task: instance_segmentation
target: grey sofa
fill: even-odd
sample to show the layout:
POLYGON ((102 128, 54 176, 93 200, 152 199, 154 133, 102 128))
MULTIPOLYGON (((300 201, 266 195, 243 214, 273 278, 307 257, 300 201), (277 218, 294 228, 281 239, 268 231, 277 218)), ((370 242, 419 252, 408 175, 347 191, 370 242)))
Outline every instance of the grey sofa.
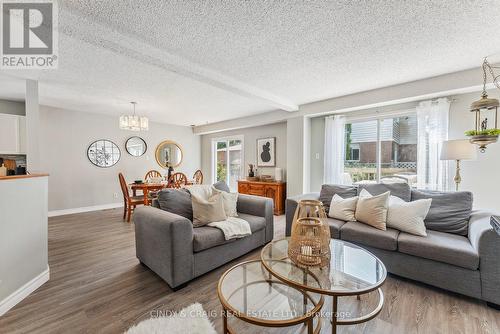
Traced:
MULTIPOLYGON (((238 216, 249 222, 253 234, 243 238, 226 241, 222 232, 217 228, 205 226, 193 228, 191 210, 191 216, 182 211, 183 201, 187 200, 181 196, 191 196, 179 190, 166 190, 159 193, 158 198, 151 207, 138 207, 134 213, 133 220, 135 224, 136 255, 140 262, 156 273, 174 289, 180 289, 189 281, 251 251, 256 248, 264 245, 273 239, 273 203, 271 199, 247 195, 239 195, 237 205, 238 216), (162 209, 161 197, 167 197, 165 203, 167 207, 162 209)), ((186 211, 190 209, 190 201, 186 211)))
POLYGON ((389 190, 394 195, 409 201, 426 197, 433 198, 431 209, 426 219, 427 237, 416 236, 390 228, 384 231, 356 222, 347 222, 328 218, 332 238, 340 239, 360 245, 370 251, 381 259, 390 273, 415 280, 441 288, 486 301, 491 306, 497 309, 500 304, 500 237, 494 230, 490 224, 491 213, 472 210, 472 194, 467 192, 451 193, 430 192, 413 190, 406 184, 387 185, 379 184, 354 187, 324 185, 321 193, 312 193, 290 198, 286 202, 286 235, 290 236, 293 217, 299 199, 320 199, 327 208, 334 192, 345 198, 353 196, 359 193, 362 187, 366 188, 371 194, 375 195, 389 190))

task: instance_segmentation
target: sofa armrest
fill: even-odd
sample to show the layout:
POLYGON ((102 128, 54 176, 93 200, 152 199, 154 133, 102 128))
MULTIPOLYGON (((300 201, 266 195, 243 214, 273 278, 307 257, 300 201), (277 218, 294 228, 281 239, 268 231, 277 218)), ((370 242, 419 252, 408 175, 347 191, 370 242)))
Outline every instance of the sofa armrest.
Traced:
POLYGON ((193 244, 193 227, 191 221, 185 218, 175 214, 149 206, 139 207, 134 211, 133 220, 135 225, 136 255, 138 259, 161 277, 173 288, 178 286, 192 279, 194 275, 193 244))
POLYGON ((274 229, 273 200, 269 198, 249 195, 243 194, 239 194, 237 202, 237 211, 243 213, 255 216, 265 217, 266 221, 266 242, 270 242, 274 236, 274 229))
POLYGON ((481 275, 482 297, 485 300, 496 304, 500 304, 500 291, 498 287, 500 284, 500 237, 491 226, 490 221, 492 213, 484 211, 473 211, 469 221, 469 232, 468 237, 473 247, 479 252, 480 264, 479 270, 481 275))
POLYGON ((308 193, 288 198, 287 199, 285 204, 286 224, 285 235, 290 237, 291 233, 291 228, 293 220, 294 215, 299 201, 305 199, 310 199, 319 200, 319 193, 315 192, 316 193, 308 193))

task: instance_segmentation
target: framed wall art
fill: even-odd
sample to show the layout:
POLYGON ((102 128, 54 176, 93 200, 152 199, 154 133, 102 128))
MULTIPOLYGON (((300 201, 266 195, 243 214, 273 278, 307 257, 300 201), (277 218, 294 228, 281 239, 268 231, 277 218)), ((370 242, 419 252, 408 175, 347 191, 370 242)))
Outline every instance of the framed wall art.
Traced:
POLYGON ((276 138, 274 137, 267 138, 257 139, 257 167, 274 167, 276 164, 276 145, 275 147, 276 138))

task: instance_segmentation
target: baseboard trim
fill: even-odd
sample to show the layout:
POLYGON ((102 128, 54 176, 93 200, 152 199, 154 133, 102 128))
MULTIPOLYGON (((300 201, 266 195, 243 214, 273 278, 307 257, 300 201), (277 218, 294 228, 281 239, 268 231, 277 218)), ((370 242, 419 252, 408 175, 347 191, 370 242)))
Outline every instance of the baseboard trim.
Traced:
POLYGON ((48 212, 48 217, 52 217, 72 214, 103 210, 123 207, 123 203, 113 203, 109 204, 99 205, 94 206, 82 207, 69 209, 57 210, 53 210, 48 212))
POLYGON ((47 269, 27 283, 14 292, 6 298, 0 302, 0 316, 4 315, 8 311, 16 305, 49 280, 50 276, 50 271, 47 266, 47 269))

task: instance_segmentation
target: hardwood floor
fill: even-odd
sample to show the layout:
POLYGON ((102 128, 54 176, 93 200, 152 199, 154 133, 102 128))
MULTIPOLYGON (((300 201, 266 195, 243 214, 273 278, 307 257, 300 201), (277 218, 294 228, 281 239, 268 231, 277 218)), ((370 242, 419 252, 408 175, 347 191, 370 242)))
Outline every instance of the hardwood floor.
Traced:
MULTIPOLYGON (((220 316, 220 306, 216 293, 217 282, 222 273, 231 266, 244 260, 258 259, 260 249, 196 279, 185 288, 176 292, 172 291, 166 283, 148 269, 140 265, 135 256, 133 225, 122 221, 122 209, 109 210, 51 218, 49 222, 49 261, 51 278, 48 282, 6 314, 0 318, 0 333, 121 333, 137 322, 162 312, 175 311, 199 301, 212 318, 218 332, 223 331, 220 316)), ((385 305, 380 315, 370 322, 354 326, 341 327, 338 333, 500 333, 500 312, 487 307, 485 303, 397 277, 390 276, 383 287, 385 298, 385 305)), ((367 296, 358 301, 354 298, 341 299, 340 309, 352 312, 366 311, 369 305, 377 302, 373 296, 367 296)), ((303 332, 303 326, 290 330, 280 330, 251 326, 232 320, 231 324, 247 333, 294 333, 303 332)), ((284 216, 276 217, 276 238, 284 236, 284 216)), ((330 333, 330 329, 325 325, 322 333, 330 333)))

